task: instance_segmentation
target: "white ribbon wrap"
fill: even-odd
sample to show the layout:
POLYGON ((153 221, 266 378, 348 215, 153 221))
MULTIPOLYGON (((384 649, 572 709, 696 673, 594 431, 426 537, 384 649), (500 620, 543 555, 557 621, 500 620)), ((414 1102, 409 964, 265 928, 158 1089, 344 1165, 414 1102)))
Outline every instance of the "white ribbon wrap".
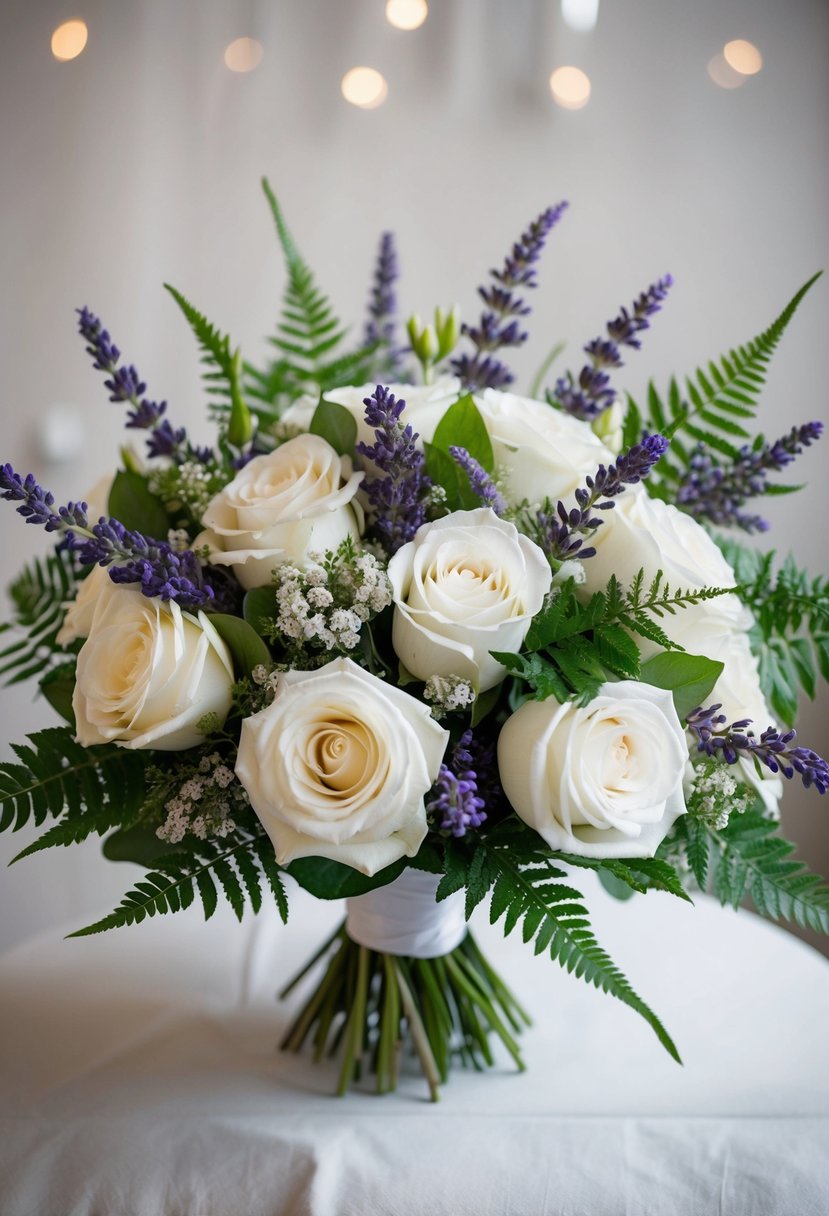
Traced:
POLYGON ((360 896, 347 899, 346 931, 352 940, 375 951, 404 957, 429 958, 441 956, 455 949, 464 938, 467 928, 464 914, 465 896, 463 891, 456 892, 438 904, 435 899, 436 890, 442 876, 409 868, 391 883, 360 896))

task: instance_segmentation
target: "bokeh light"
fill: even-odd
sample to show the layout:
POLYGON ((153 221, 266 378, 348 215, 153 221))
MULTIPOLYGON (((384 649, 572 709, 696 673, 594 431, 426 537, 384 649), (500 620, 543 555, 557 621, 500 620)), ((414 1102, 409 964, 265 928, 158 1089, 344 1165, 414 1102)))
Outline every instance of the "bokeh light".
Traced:
POLYGON ((552 95, 557 104, 567 109, 575 110, 583 108, 588 102, 591 91, 591 85, 589 77, 580 69, 574 66, 567 65, 558 68, 551 74, 549 83, 552 95))
POLYGON ((746 77, 733 69, 725 59, 722 53, 718 53, 708 62, 708 75, 715 84, 724 89, 736 89, 745 83, 746 77))
POLYGON ((226 48, 224 54, 224 61, 229 70, 239 73, 252 72, 262 60, 264 53, 264 47, 256 40, 249 37, 240 37, 229 44, 226 48))
POLYGON ((365 66, 359 66, 351 69, 343 76, 341 83, 342 94, 346 101, 360 108, 371 109, 378 107, 385 101, 388 93, 388 84, 380 72, 373 68, 365 66))
POLYGON ((762 55, 757 47, 752 43, 743 39, 729 41, 723 48, 723 56, 725 60, 732 69, 744 76, 754 75, 760 71, 763 65, 762 55))
POLYGON ((425 21, 428 15, 428 7, 427 0, 387 0, 385 11, 386 17, 390 24, 396 28, 407 31, 419 28, 425 21))
POLYGON ((80 55, 86 47, 88 38, 88 29, 86 23, 79 19, 71 19, 58 26, 53 32, 51 38, 51 48, 53 56, 59 61, 63 62, 72 60, 80 55))

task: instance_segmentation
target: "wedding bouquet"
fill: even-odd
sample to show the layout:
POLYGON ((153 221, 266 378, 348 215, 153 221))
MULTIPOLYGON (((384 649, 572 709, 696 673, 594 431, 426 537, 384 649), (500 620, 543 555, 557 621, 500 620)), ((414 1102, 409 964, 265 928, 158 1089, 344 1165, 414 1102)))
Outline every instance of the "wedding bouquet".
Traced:
POLYGON ((749 433, 768 362, 810 281, 762 335, 638 404, 612 383, 625 351, 637 348, 673 284, 667 276, 647 289, 584 347, 585 365, 542 386, 558 349, 546 359, 528 397, 515 396, 504 352, 521 344, 540 252, 566 205, 544 210, 481 289, 481 318, 461 324, 456 309, 437 309, 433 324, 411 317, 404 346, 395 317, 396 250, 390 233, 382 238, 363 343, 344 352, 346 333, 297 248, 268 183, 264 183, 289 275, 271 362, 256 368, 180 292, 168 287, 200 344, 216 440, 204 448, 171 422, 95 314, 79 309, 79 331, 110 396, 148 440, 144 458, 125 446, 117 472, 84 501, 59 506, 33 477, 0 468, 1 496, 58 538, 53 554, 30 565, 10 588, 18 637, 1 654, 7 679, 33 678, 64 722, 35 733, 0 770, 1 828, 55 820, 20 856, 102 835, 105 857, 140 862, 149 870, 114 912, 78 933, 96 933, 201 903, 208 918, 224 895, 239 917, 270 889, 283 921, 289 913, 285 873, 320 899, 347 898, 347 919, 291 986, 318 965, 324 972, 285 1039, 285 1047, 341 1054, 340 1093, 367 1063, 381 1091, 395 1087, 400 1043, 412 1043, 434 1096, 455 1055, 476 1067, 491 1063, 494 1036, 522 1067, 516 1036, 526 1016, 467 930, 468 916, 488 897, 490 920, 640 1013, 677 1060, 670 1035, 595 939, 576 874, 588 868, 619 898, 656 889, 687 900, 696 888, 818 930, 829 931, 829 888, 797 862, 777 826, 782 777, 826 792, 829 766, 791 730, 799 687, 813 697, 818 674, 829 678, 829 583, 734 539, 768 526, 746 503, 794 488, 771 479, 822 433, 819 422, 795 426, 773 442, 749 433))

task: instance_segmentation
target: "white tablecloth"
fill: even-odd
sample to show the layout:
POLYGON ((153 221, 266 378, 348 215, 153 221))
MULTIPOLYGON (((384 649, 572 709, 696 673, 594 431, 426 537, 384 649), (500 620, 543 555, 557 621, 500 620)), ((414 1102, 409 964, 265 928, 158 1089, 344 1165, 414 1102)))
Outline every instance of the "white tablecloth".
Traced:
POLYGON ((518 1076, 506 1059, 493 1074, 454 1073, 437 1107, 428 1103, 421 1077, 405 1076, 399 1093, 379 1098, 367 1091, 334 1098, 334 1069, 276 1051, 275 1044, 292 1010, 275 1003, 275 993, 341 913, 296 891, 287 928, 270 912, 237 924, 226 910, 205 925, 197 909, 99 937, 63 941, 57 931, 19 947, 0 960, 0 1040, 3 1056, 0 1132, 0 1211, 3 1216, 310 1216, 710 1216, 827 1216, 829 1201, 829 963, 775 926, 700 899, 694 909, 659 893, 618 905, 582 874, 599 937, 637 989, 662 1017, 684 1056, 682 1069, 668 1058, 647 1026, 631 1011, 477 919, 476 934, 537 1020, 524 1039, 529 1072, 518 1076))

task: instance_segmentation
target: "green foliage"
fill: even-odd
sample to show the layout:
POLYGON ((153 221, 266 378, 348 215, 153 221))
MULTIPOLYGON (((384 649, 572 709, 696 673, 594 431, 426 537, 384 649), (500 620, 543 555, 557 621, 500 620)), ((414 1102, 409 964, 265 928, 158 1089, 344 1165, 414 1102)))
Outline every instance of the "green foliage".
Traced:
POLYGON ((444 489, 447 510, 474 509, 481 506, 480 498, 472 491, 467 473, 459 467, 448 449, 454 446, 462 447, 490 474, 494 469, 494 456, 491 442, 482 417, 471 396, 467 394, 452 405, 440 420, 431 442, 424 445, 427 472, 432 481, 444 489))
POLYGON ((817 875, 810 872, 802 862, 791 858, 796 847, 778 835, 776 822, 768 820, 758 809, 751 809, 741 814, 733 814, 724 829, 685 816, 680 822, 688 860, 697 882, 702 889, 711 889, 721 903, 738 907, 747 896, 757 911, 770 919, 787 920, 819 932, 829 933, 829 886, 817 875))
POLYGON ((50 814, 61 822, 25 852, 32 852, 55 845, 74 843, 94 832, 101 834, 115 826, 133 820, 142 806, 144 787, 144 766, 142 758, 134 752, 113 746, 83 747, 74 741, 74 731, 68 726, 43 730, 28 737, 28 745, 12 745, 19 762, 0 763, 0 830, 17 830, 31 819, 39 826, 50 814))
POLYGON ((343 405, 326 401, 323 397, 316 409, 310 423, 309 432, 325 439, 340 456, 353 456, 357 437, 357 425, 351 413, 343 405))
POLYGON ((266 644, 248 621, 233 615, 212 613, 209 618, 210 623, 229 648, 238 671, 245 675, 258 665, 271 665, 271 654, 266 644))
POLYGON ((829 577, 814 577, 799 569, 791 555, 775 570, 776 553, 751 550, 731 540, 718 538, 721 549, 735 571, 741 597, 754 613, 756 623, 749 636, 759 661, 761 685, 774 713, 787 724, 794 723, 800 687, 812 700, 816 692, 818 674, 829 681, 829 577))
MULTIPOLYGON (((623 679, 642 679, 638 646, 629 634, 638 634, 666 649, 682 649, 670 639, 655 619, 725 593, 728 589, 713 588, 672 590, 660 572, 648 583, 640 569, 627 591, 613 575, 605 591, 595 593, 583 604, 571 579, 555 590, 534 619, 520 655, 493 651, 494 658, 532 686, 539 701, 551 695, 562 701, 574 695, 582 704, 590 700, 610 673, 623 679)), ((701 679, 699 664, 693 669, 697 680, 701 679)), ((679 671, 673 676, 679 687, 679 671)))
POLYGON ((745 425, 754 418, 770 359, 800 302, 819 276, 812 277, 794 296, 780 315, 760 335, 686 378, 683 390, 675 378, 671 379, 666 397, 661 397, 652 382, 648 386, 646 406, 641 408, 630 397, 623 435, 624 445, 641 440, 642 430, 657 431, 671 439, 670 449, 650 475, 648 489, 664 498, 672 498, 671 486, 679 480, 698 442, 733 461, 739 453, 739 447, 751 437, 745 425))
POLYGON ((680 1060, 676 1047, 656 1015, 635 992, 623 974, 595 939, 580 892, 562 881, 567 873, 559 867, 559 856, 549 859, 535 843, 521 845, 526 839, 525 833, 510 826, 503 832, 495 831, 465 854, 460 847, 447 848, 446 875, 437 892, 440 899, 465 884, 467 918, 481 901, 490 895, 490 921, 494 924, 503 917, 505 936, 519 927, 524 943, 532 942, 535 955, 545 951, 569 972, 613 996, 639 1013, 653 1029, 662 1044, 675 1060, 680 1060))
POLYGON ((163 505, 149 489, 147 478, 139 473, 129 470, 119 470, 115 476, 110 490, 107 507, 109 514, 127 528, 148 537, 166 542, 170 523, 167 513, 163 505))
POLYGON ((44 558, 36 558, 22 570, 9 589, 13 610, 13 621, 0 625, 0 634, 16 628, 25 631, 27 636, 10 643, 0 650, 0 676, 6 676, 5 684, 14 684, 43 673, 66 657, 57 646, 56 637, 62 625, 67 602, 73 598, 82 575, 70 554, 55 552, 44 558))
POLYGON ((239 831, 221 841, 199 841, 188 845, 188 852, 172 852, 156 861, 154 870, 146 874, 124 898, 110 915, 68 936, 85 936, 140 922, 148 917, 183 910, 191 905, 198 893, 207 920, 216 911, 220 891, 231 905, 236 916, 241 921, 247 901, 256 913, 262 906, 262 880, 263 876, 275 900, 281 918, 285 923, 288 913, 287 897, 270 840, 265 835, 253 835, 239 831))
POLYGON ((225 427, 228 441, 237 447, 243 446, 251 438, 251 425, 248 407, 242 393, 242 365, 239 350, 231 350, 230 337, 222 333, 205 318, 182 294, 169 284, 164 285, 178 304, 190 326, 202 351, 201 363, 208 369, 203 373, 213 417, 225 427))
POLYGON ((406 859, 402 858, 369 877, 350 866, 326 858, 311 857, 298 859, 285 868, 298 883, 316 897, 324 899, 338 899, 356 896, 386 885, 399 876, 405 867, 406 859))
POLYGON ((602 877, 609 876, 625 886, 632 893, 645 893, 651 890, 657 890, 669 893, 688 902, 692 902, 675 869, 665 860, 656 858, 604 859, 591 858, 559 853, 558 858, 569 866, 594 870, 602 877))
POLYGON ((344 355, 334 355, 347 333, 337 318, 328 299, 317 286, 313 274, 301 256, 286 223, 277 199, 267 180, 263 179, 262 185, 270 206, 288 273, 288 281, 276 335, 269 340, 280 353, 280 358, 264 372, 249 371, 250 393, 267 402, 272 416, 280 412, 279 396, 294 396, 307 391, 325 391, 343 384, 365 382, 371 367, 371 360, 377 344, 366 346, 344 355))
POLYGON ((655 656, 641 665, 641 681, 656 687, 671 690, 678 717, 683 720, 691 711, 705 702, 723 671, 724 664, 702 656, 673 651, 666 651, 655 656))

